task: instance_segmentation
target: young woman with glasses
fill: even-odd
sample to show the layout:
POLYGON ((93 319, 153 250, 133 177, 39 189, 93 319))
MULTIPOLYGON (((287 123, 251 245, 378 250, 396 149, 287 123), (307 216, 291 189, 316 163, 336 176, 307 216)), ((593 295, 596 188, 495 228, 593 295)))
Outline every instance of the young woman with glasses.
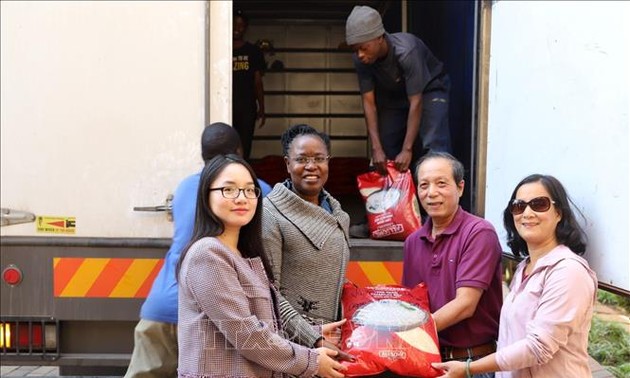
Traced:
POLYGON ((235 155, 218 155, 207 163, 202 172, 198 191, 195 224, 191 241, 182 254, 177 269, 179 292, 179 319, 178 326, 179 360, 178 377, 252 377, 292 375, 306 377, 317 375, 327 377, 342 377, 343 366, 333 358, 338 352, 325 348, 315 349, 304 347, 283 338, 279 303, 283 300, 272 285, 273 275, 263 250, 261 232, 261 213, 260 188, 252 169, 242 158, 235 155))
POLYGON ((286 167, 289 177, 285 182, 276 184, 271 193, 263 200, 263 241, 276 279, 279 283, 281 291, 294 308, 313 324, 340 319, 340 298, 350 251, 348 241, 349 215, 343 211, 339 202, 324 189, 329 173, 330 141, 328 136, 307 125, 302 124, 291 127, 282 136, 281 140, 286 167))
POLYGON ((577 221, 571 206, 571 202, 562 184, 554 176, 535 174, 524 178, 516 187, 504 212, 504 225, 507 231, 509 246, 516 257, 524 254, 525 258, 517 267, 501 312, 497 352, 477 361, 451 362, 434 365, 446 371, 445 377, 463 377, 482 372, 500 371, 496 377, 591 377, 588 360, 587 345, 597 286, 597 279, 586 260, 580 257, 585 251, 584 233, 577 221))

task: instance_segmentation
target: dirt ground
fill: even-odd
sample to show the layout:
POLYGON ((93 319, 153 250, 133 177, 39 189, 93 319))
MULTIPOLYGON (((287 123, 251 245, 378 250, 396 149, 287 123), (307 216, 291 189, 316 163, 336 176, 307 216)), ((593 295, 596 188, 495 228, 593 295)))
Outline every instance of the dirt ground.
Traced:
POLYGON ((630 318, 629 314, 622 309, 607 305, 597 302, 594 309, 594 315, 603 320, 608 321, 614 322, 620 324, 626 331, 630 333, 630 318))

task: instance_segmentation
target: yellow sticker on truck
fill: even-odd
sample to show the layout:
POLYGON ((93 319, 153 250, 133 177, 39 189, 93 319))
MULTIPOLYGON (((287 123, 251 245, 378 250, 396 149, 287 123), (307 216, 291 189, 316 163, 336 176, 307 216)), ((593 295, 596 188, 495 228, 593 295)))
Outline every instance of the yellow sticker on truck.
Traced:
POLYGON ((68 234, 75 234, 76 228, 76 217, 50 216, 37 216, 35 224, 36 224, 36 231, 39 233, 68 234))

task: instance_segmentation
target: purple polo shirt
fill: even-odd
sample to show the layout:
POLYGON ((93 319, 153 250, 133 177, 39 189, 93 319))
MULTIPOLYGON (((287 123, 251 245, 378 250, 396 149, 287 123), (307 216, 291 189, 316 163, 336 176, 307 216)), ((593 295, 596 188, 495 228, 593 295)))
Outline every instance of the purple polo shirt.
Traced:
POLYGON ((502 298, 501 245, 493 226, 487 221, 465 211, 460 207, 451 223, 442 234, 438 235, 435 240, 431 237, 432 222, 430 218, 423 226, 408 237, 404 243, 403 286, 412 287, 423 281, 428 285, 431 312, 434 312, 455 298, 457 287, 471 287, 480 288, 484 290, 473 316, 439 332, 440 345, 464 348, 488 343, 497 339, 502 298))

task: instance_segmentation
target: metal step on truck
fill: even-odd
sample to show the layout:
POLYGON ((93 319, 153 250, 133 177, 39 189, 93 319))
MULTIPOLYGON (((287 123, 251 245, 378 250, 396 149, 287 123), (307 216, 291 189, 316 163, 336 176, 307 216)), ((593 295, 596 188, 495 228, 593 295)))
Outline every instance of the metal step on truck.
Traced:
MULTIPOLYGON (((265 157, 281 155, 279 136, 291 123, 306 122, 331 135, 333 157, 368 160, 369 150, 351 52, 339 46, 344 39, 344 20, 357 2, 344 0, 310 2, 252 1, 132 2, 0 2, 1 54, 0 198, 2 226, 0 230, 0 353, 2 365, 57 365, 62 375, 123 375, 133 348, 133 329, 139 318, 139 310, 170 244, 172 225, 169 218, 171 194, 180 180, 201 168, 198 141, 202 128, 211 121, 231 122, 231 25, 233 8, 241 8, 250 16, 249 41, 266 40, 274 47, 265 54, 270 68, 264 77, 268 118, 266 127, 256 130, 252 157, 261 163, 265 157)), ((500 214, 514 184, 531 172, 552 173, 561 179, 588 220, 586 227, 590 242, 586 256, 604 288, 628 295, 630 286, 628 135, 629 79, 628 27, 622 15, 628 12, 628 3, 537 3, 491 1, 447 2, 363 1, 382 12, 387 31, 410 31, 420 36, 445 63, 452 81, 450 118, 455 154, 467 166, 463 207, 492 221, 504 241, 500 214)), ((360 285, 399 283, 402 267, 402 243, 351 238, 351 262, 347 277, 360 285)), ((363 218, 363 209, 353 190, 334 189, 334 178, 330 184, 355 223, 363 218)), ((260 175, 273 183, 282 173, 261 170, 260 175)))

